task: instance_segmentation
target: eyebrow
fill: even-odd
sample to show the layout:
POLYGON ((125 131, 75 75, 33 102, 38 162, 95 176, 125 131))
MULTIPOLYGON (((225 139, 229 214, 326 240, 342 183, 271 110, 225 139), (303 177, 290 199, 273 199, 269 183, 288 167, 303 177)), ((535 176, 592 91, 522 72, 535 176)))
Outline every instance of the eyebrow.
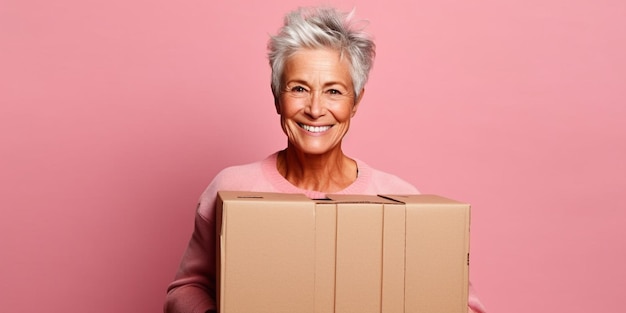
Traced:
MULTIPOLYGON (((324 88, 337 85, 348 90, 350 88, 349 87, 342 83, 337 81, 332 81, 325 83, 322 87, 324 88)), ((311 85, 305 80, 301 79, 292 79, 294 80, 287 81, 285 84, 285 86, 292 84, 299 84, 309 86, 311 85)))

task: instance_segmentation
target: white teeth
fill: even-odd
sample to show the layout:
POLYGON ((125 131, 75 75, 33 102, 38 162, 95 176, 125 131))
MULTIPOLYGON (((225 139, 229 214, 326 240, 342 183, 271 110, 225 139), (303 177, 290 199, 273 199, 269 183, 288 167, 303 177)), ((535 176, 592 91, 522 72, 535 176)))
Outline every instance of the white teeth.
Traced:
POLYGON ((331 126, 312 126, 308 125, 300 124, 301 127, 307 131, 315 133, 318 133, 323 132, 329 129, 330 129, 331 126))

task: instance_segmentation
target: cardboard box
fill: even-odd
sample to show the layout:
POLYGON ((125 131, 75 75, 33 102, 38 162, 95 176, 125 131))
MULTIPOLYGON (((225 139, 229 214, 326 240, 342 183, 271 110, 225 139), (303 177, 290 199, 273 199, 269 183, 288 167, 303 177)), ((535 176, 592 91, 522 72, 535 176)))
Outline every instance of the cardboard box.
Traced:
POLYGON ((375 196, 351 195, 329 195, 330 200, 312 200, 300 194, 286 194, 219 191, 217 205, 218 259, 218 308, 221 313, 256 312, 340 313, 451 312, 467 312, 468 284, 470 205, 433 195, 375 196))

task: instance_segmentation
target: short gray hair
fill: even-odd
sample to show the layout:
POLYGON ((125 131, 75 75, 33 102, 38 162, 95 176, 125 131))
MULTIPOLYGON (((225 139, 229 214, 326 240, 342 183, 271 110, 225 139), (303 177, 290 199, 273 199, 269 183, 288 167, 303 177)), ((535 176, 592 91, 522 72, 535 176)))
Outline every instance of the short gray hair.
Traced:
POLYGON ((324 7, 311 7, 309 8, 300 8, 287 14, 284 19, 284 24, 280 29, 277 35, 271 37, 268 43, 268 58, 272 70, 271 83, 272 90, 275 98, 280 94, 281 86, 281 80, 286 60, 299 50, 304 49, 330 48, 339 52, 341 56, 348 55, 350 63, 350 70, 356 100, 367 80, 375 55, 375 45, 369 34, 363 31, 366 22, 353 20, 354 10, 348 13, 340 12, 334 8, 324 7))

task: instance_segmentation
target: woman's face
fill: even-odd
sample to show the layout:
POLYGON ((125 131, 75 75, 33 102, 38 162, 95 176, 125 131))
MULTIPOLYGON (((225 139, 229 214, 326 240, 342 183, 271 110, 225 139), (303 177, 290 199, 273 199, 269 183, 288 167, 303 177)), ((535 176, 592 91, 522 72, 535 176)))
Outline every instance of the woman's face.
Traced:
POLYGON ((306 154, 323 154, 340 148, 342 139, 349 129, 350 120, 357 110, 363 91, 357 100, 354 94, 349 62, 345 57, 341 60, 338 52, 330 49, 305 49, 297 52, 286 61, 282 79, 282 89, 276 104, 278 112, 281 116, 281 124, 291 146, 306 154))

